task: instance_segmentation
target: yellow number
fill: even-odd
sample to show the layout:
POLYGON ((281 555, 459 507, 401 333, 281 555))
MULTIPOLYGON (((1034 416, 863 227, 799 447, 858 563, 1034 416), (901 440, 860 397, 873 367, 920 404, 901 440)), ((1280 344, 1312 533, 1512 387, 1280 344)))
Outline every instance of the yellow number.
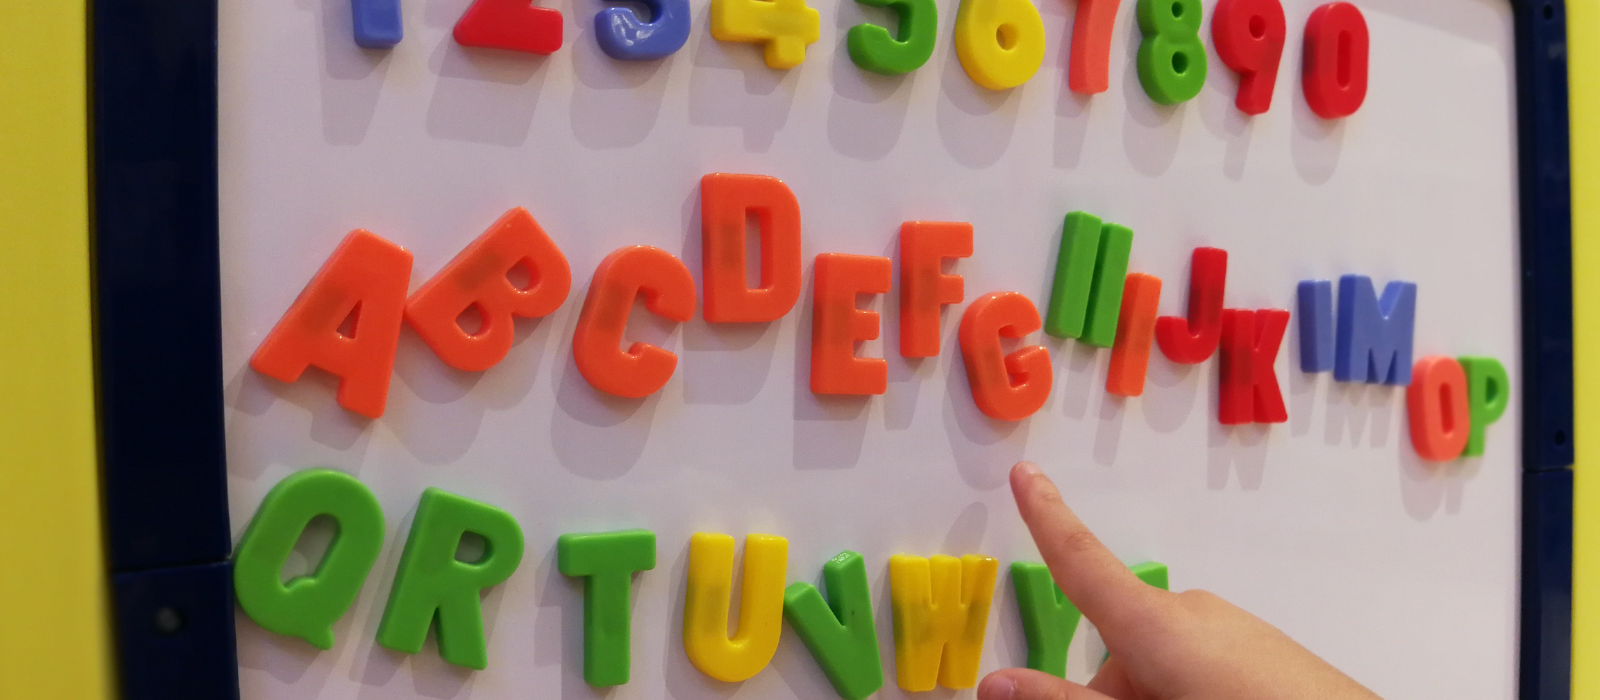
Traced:
POLYGON ((806 47, 820 39, 820 13, 805 4, 805 0, 712 0, 710 10, 711 33, 718 41, 757 43, 765 44, 764 54, 766 65, 776 69, 788 69, 799 65, 804 60, 806 47))
POLYGON ((968 74, 977 83, 992 90, 1003 90, 1021 85, 1033 76, 1042 64, 1045 53, 1045 30, 1040 14, 1030 0, 961 0, 955 24, 955 41, 958 58, 968 74))

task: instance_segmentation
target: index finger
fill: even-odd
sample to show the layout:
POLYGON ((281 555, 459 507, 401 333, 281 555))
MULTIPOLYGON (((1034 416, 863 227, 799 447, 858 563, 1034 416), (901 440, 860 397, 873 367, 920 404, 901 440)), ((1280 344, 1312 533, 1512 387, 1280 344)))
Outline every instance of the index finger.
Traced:
POLYGON ((1066 505, 1054 484, 1031 462, 1020 462, 1011 470, 1010 483, 1018 508, 1056 583, 1079 610, 1103 631, 1120 628, 1119 620, 1141 613, 1155 600, 1155 589, 1145 584, 1115 557, 1066 505))

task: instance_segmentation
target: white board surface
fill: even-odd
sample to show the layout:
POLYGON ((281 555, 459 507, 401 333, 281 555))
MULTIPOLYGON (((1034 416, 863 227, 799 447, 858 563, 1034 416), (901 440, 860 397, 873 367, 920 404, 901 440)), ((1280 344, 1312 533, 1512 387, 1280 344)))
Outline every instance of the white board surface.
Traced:
MULTIPOLYGON (((449 31, 470 0, 406 0, 404 42, 388 52, 362 51, 351 42, 348 0, 220 3, 222 258, 229 490, 236 537, 277 480, 320 465, 354 473, 380 497, 390 533, 382 557, 327 653, 238 619, 242 695, 246 699, 544 698, 825 700, 836 696, 797 636, 787 629, 772 666, 745 684, 719 684, 690 666, 680 641, 688 539, 696 531, 780 534, 790 541, 788 580, 818 582, 823 562, 848 547, 866 555, 887 678, 881 698, 911 696, 895 687, 887 576, 889 555, 981 552, 1007 562, 1038 558, 1005 489, 1005 472, 1019 458, 1040 462, 1081 515, 1124 560, 1166 562, 1174 589, 1208 588, 1255 612, 1386 697, 1510 698, 1516 692, 1519 394, 1490 433, 1486 456, 1439 468, 1419 461, 1408 439, 1404 389, 1346 385, 1299 371, 1293 328, 1277 364, 1290 414, 1288 425, 1227 429, 1216 424, 1216 360, 1188 369, 1154 354, 1145 396, 1124 400, 1104 392, 1107 352, 1035 335, 1053 354, 1056 387, 1042 412, 1014 426, 986 419, 972 403, 953 330, 963 306, 946 309, 942 356, 909 363, 897 354, 896 291, 867 305, 884 314, 883 340, 863 344, 861 354, 889 358, 889 392, 867 400, 819 399, 808 390, 811 259, 826 251, 893 256, 902 220, 958 220, 976 226, 976 255, 955 264, 971 300, 989 291, 1018 290, 1045 307, 1064 213, 1081 208, 1135 230, 1131 269, 1163 277, 1162 314, 1183 313, 1189 251, 1202 244, 1229 250, 1228 307, 1292 309, 1297 281, 1356 273, 1419 284, 1415 355, 1493 355, 1519 378, 1514 87, 1510 5, 1502 0, 1362 0, 1372 39, 1370 95, 1355 117, 1327 123, 1310 112, 1297 82, 1302 28, 1316 1, 1285 0, 1290 36, 1273 111, 1251 120, 1233 108, 1235 77, 1218 62, 1206 27, 1212 74, 1198 99, 1173 109, 1152 104, 1137 82, 1135 2, 1124 0, 1115 29, 1110 92, 1085 99, 1064 84, 1073 3, 1040 0, 1050 44, 1043 69, 1023 87, 995 94, 972 83, 953 54, 954 3, 941 3, 939 47, 926 67, 898 79, 861 72, 843 49, 846 28, 891 16, 846 0, 815 0, 824 32, 797 70, 768 70, 755 47, 711 39, 705 0, 694 0, 690 43, 665 61, 624 64, 600 53, 591 31, 599 0, 555 0, 566 19, 566 44, 548 58, 459 48, 449 31), (414 290, 509 207, 527 206, 572 262, 574 291, 556 314, 520 324, 510 356, 481 375, 450 370, 409 330, 403 332, 386 416, 370 422, 340 408, 326 374, 283 385, 247 369, 248 357, 345 233, 364 227, 415 252, 414 290), (648 243, 678 254, 699 279, 698 178, 713 171, 781 177, 801 201, 807 285, 799 306, 780 322, 752 327, 663 326, 638 317, 629 333, 678 353, 679 369, 663 391, 640 402, 603 398, 575 370, 570 339, 590 274, 608 251, 648 243), (410 657, 375 646, 374 635, 419 494, 430 485, 498 505, 519 519, 529 543, 521 570, 486 596, 490 668, 474 673, 445 664, 432 645, 410 657), (632 527, 658 533, 659 567, 635 578, 633 683, 600 693, 582 681, 582 587, 554 569, 557 535, 632 527)), ((990 618, 984 671, 1023 663, 1026 650, 1008 578, 1003 574, 990 618)), ((1087 625, 1074 644, 1068 676, 1082 681, 1102 652, 1087 625)))

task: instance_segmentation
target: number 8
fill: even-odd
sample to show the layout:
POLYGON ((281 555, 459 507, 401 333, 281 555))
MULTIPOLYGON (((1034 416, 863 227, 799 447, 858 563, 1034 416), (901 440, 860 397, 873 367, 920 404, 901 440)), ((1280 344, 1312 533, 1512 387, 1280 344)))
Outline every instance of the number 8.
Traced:
POLYGON ((1207 74, 1207 55, 1199 34, 1202 21, 1202 8, 1200 0, 1139 0, 1137 7, 1138 22, 1145 37, 1138 52, 1138 71, 1143 87, 1152 100, 1162 104, 1173 105, 1193 99, 1204 86, 1207 74))

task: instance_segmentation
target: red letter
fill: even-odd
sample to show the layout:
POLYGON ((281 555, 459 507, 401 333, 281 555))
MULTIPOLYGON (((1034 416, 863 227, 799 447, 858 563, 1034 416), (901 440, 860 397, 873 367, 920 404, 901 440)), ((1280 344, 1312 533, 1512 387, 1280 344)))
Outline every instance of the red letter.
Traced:
POLYGON ((1112 33, 1120 0, 1078 0, 1074 22, 1069 64, 1069 88, 1074 92, 1082 94, 1098 94, 1106 91, 1109 86, 1109 56, 1111 48, 1112 33))
POLYGON ((1411 438, 1417 454, 1427 460, 1442 462, 1452 460, 1460 456, 1467 444, 1471 429, 1466 375, 1459 362, 1452 358, 1435 356, 1421 359, 1414 366, 1412 382, 1407 390, 1407 403, 1411 438))
POLYGON ((614 251, 601 262, 594 274, 573 338, 574 360, 580 372, 592 386, 607 393, 628 398, 641 398, 658 390, 670 379, 678 361, 674 353, 644 342, 635 342, 626 353, 620 349, 627 321, 635 298, 642 294, 648 311, 680 323, 692 318, 696 303, 694 283, 691 275, 682 262, 662 249, 649 246, 629 246, 614 251))
POLYGON ((1128 397, 1142 396, 1155 328, 1157 309, 1163 280, 1150 275, 1136 273, 1127 275, 1117 332, 1107 378, 1107 392, 1128 397))
POLYGON ((1227 252, 1219 248, 1196 248, 1192 254, 1187 319, 1180 317, 1162 317, 1156 322, 1156 336, 1162 351, 1170 361, 1182 364, 1198 364, 1210 358, 1216 350, 1222 333, 1222 318, 1227 262, 1227 252))
POLYGON ((966 223, 924 222, 904 222, 900 234, 900 338, 901 352, 904 357, 934 357, 940 353, 940 312, 943 305, 960 303, 964 298, 964 284, 962 276, 942 274, 942 263, 945 259, 970 257, 973 252, 973 227, 966 223))
POLYGON ((257 349, 250 362, 255 371, 283 382, 295 382, 308 366, 315 366, 340 377, 337 399, 342 407, 375 420, 383 414, 393 365, 412 262, 411 252, 367 231, 358 229, 348 234, 257 349), (353 321, 348 337, 338 330, 347 319, 353 321))
POLYGON ((709 322, 768 322, 782 317, 792 309, 802 290, 802 269, 799 206, 791 190, 780 180, 768 176, 717 173, 704 176, 701 182, 702 210, 702 241, 704 289, 704 317, 709 322), (759 222, 761 256, 760 289, 746 288, 746 223, 748 214, 755 214, 759 222))
POLYGON ((483 371, 500 362, 512 346, 514 331, 513 317, 540 318, 556 310, 566 299, 571 287, 571 272, 566 259, 525 208, 512 208, 410 297, 405 308, 406 320, 445 363, 462 371, 483 371), (475 334, 468 334, 458 323, 459 316, 470 307, 475 307, 483 324, 475 334), (530 285, 526 290, 515 287, 506 275, 521 264, 530 274, 530 285))
POLYGON ((1316 8, 1306 25, 1303 68, 1303 89, 1309 106, 1324 119, 1342 118, 1355 113, 1363 103, 1368 88, 1369 40, 1368 29, 1362 14, 1355 6, 1345 2, 1334 2, 1316 8))
POLYGON ((1265 113, 1270 108, 1287 33, 1285 15, 1279 0, 1220 0, 1215 9, 1212 21, 1213 38, 1218 56, 1226 66, 1239 74, 1240 83, 1235 104, 1243 113, 1254 115, 1265 113))
POLYGON ((816 394, 882 395, 887 389, 887 363, 884 359, 855 357, 855 342, 876 339, 880 334, 879 313, 857 309, 857 295, 862 293, 883 294, 891 290, 892 262, 883 257, 828 253, 817 256, 814 272, 814 298, 810 389, 816 394))
POLYGON ((998 292, 986 295, 973 302, 964 313, 959 330, 959 340, 973 398, 980 410, 993 419, 1019 421, 1033 414, 1043 406, 1051 391, 1053 376, 1048 349, 1037 345, 1023 347, 1006 356, 1000 342, 1001 337, 1019 339, 1042 328, 1042 321, 1034 304, 1022 294, 1014 292, 998 292))
POLYGON ((1219 418, 1223 425, 1235 425, 1251 423, 1282 423, 1287 421, 1287 413, 1276 376, 1274 364, 1291 315, 1287 311, 1272 309, 1254 311, 1230 309, 1223 312, 1223 326, 1219 418))

